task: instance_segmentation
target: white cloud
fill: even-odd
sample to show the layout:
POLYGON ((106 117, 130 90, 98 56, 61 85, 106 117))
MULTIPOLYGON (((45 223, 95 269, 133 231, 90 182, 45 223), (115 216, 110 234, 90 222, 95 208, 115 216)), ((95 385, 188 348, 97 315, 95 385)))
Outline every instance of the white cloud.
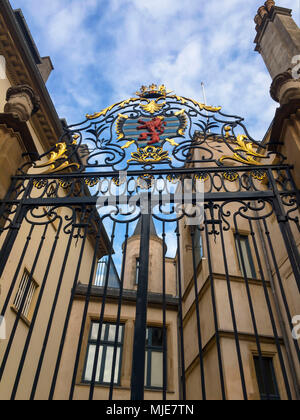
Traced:
MULTIPOLYGON (((132 95, 140 85, 154 82, 162 83, 179 94, 203 101, 200 82, 205 81, 208 101, 212 105, 222 105, 225 112, 243 115, 252 125, 247 124, 254 137, 261 138, 270 124, 276 105, 269 96, 270 78, 260 55, 254 51, 255 25, 253 21, 257 8, 263 4, 264 0, 253 0, 245 2, 238 0, 212 0, 208 2, 203 0, 67 0, 63 2, 56 0, 12 0, 13 6, 22 8, 42 55, 51 55, 55 69, 48 86, 60 114, 68 119, 70 123, 80 121, 87 112, 93 112, 132 95)), ((295 7, 295 0, 281 0, 276 3, 284 7, 295 7)), ((295 19, 299 13, 295 10, 295 19)))

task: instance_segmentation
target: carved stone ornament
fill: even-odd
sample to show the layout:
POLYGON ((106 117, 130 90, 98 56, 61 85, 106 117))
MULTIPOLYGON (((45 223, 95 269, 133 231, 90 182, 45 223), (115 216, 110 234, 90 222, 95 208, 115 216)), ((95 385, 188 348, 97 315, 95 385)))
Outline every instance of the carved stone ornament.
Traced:
POLYGON ((269 10, 273 9, 271 8, 275 6, 275 1, 273 0, 268 0, 265 2, 265 6, 269 12, 271 11, 269 10))
POLYGON ((270 13, 272 9, 275 5, 275 1, 273 0, 267 0, 264 5, 265 6, 262 6, 258 9, 257 14, 254 19, 254 21, 256 24, 256 30, 258 31, 264 20, 265 16, 270 15, 270 13))
POLYGON ((255 24, 256 23, 258 27, 262 24, 263 20, 259 14, 257 14, 254 19, 255 24))
POLYGON ((286 72, 282 73, 275 77, 271 85, 270 92, 272 99, 278 102, 282 105, 289 103, 292 99, 300 99, 300 79, 293 78, 291 69, 288 69, 286 72))
POLYGON ((258 12, 257 12, 263 20, 264 16, 268 14, 268 12, 265 6, 261 6, 258 10, 258 12))
POLYGON ((39 110, 40 106, 40 98, 35 93, 31 87, 27 85, 19 85, 11 87, 7 90, 6 97, 7 102, 4 108, 4 113, 10 113, 18 117, 22 121, 27 121, 39 110))

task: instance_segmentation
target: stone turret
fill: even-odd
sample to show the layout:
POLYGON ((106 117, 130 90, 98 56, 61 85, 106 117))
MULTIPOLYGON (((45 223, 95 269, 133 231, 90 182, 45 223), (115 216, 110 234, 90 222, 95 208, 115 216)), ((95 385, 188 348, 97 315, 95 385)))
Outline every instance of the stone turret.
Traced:
POLYGON ((274 0, 268 0, 258 10, 254 20, 256 24, 257 35, 255 39, 256 49, 262 56, 273 81, 271 87, 270 92, 273 99, 282 105, 286 104, 295 99, 300 99, 300 78, 295 78, 294 68, 297 63, 296 58, 300 53, 300 30, 292 18, 292 10, 276 6, 274 0))

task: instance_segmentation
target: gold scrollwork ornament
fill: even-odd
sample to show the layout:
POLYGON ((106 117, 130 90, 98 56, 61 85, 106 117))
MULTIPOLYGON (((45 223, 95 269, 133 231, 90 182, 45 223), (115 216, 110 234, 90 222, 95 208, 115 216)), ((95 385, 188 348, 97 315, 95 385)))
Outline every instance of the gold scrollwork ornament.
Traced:
POLYGON ((44 163, 40 164, 36 164, 36 163, 33 164, 33 168, 38 169, 47 168, 49 169, 44 172, 44 174, 48 174, 55 173, 62 171, 71 167, 74 167, 78 169, 81 167, 78 163, 70 163, 68 159, 67 153, 68 149, 66 143, 58 143, 57 145, 56 143, 57 152, 53 151, 50 153, 50 157, 48 161, 44 163), (62 163, 62 160, 66 160, 64 161, 62 163))
POLYGON ((171 157, 169 157, 169 155, 168 151, 164 151, 162 147, 148 146, 144 147, 146 148, 138 148, 137 152, 135 152, 131 154, 132 158, 128 161, 128 163, 132 162, 145 163, 157 163, 163 161, 172 161, 171 157))

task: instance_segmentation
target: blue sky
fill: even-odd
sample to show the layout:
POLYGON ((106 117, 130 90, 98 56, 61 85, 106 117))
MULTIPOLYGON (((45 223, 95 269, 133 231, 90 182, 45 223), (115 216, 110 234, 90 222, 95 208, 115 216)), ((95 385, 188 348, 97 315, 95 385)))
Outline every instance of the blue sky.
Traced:
MULTIPOLYGON (((11 0, 12 7, 22 9, 42 57, 50 54, 55 68, 47 84, 49 90, 60 117, 65 117, 70 124, 82 121, 87 113, 93 113, 121 100, 131 97, 142 84, 162 83, 177 93, 203 102, 201 82, 205 82, 208 105, 221 105, 225 113, 236 114, 245 117, 250 134, 259 141, 263 137, 273 117, 277 104, 269 97, 270 77, 260 55, 254 51, 255 25, 253 21, 257 8, 263 4, 262 0, 85 0, 11 0)), ((277 5, 294 9, 295 19, 299 25, 299 11, 298 0, 277 0, 277 5)))

